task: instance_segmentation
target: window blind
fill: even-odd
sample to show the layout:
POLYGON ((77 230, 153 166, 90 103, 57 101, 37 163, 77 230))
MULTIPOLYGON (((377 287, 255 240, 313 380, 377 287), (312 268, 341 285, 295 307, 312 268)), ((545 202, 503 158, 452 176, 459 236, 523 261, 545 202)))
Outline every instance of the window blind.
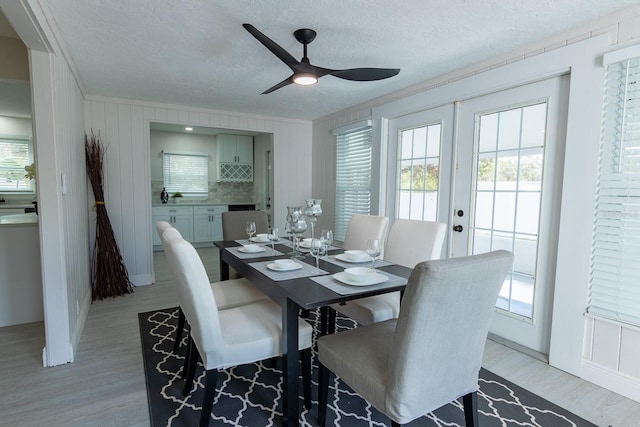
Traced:
POLYGON ((24 167, 30 165, 33 161, 33 156, 30 141, 26 140, 0 138, 0 191, 9 192, 34 192, 33 181, 25 177, 26 172, 24 167))
POLYGON ((336 151, 336 202, 334 238, 339 241, 343 241, 345 236, 347 227, 352 215, 358 213, 369 214, 371 203, 372 157, 372 132, 370 122, 366 125, 342 131, 336 133, 337 144, 336 151))
POLYGON ((208 154, 204 153, 173 152, 163 151, 163 179, 165 190, 171 194, 176 192, 180 192, 185 196, 199 196, 208 194, 208 154))
POLYGON ((596 208, 592 246, 591 265, 587 313, 640 327, 640 57, 607 64, 598 174, 596 208))

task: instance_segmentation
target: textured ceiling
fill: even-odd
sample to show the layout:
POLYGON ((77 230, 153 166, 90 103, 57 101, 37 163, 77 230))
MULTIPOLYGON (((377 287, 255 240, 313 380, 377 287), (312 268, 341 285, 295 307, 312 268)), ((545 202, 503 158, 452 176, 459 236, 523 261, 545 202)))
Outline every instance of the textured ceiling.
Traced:
POLYGON ((406 0, 270 0, 47 0, 42 6, 48 8, 88 94, 118 97, 303 119, 314 119, 527 45, 638 3, 640 0, 406 0), (243 22, 252 24, 298 59, 302 56, 302 47, 291 34, 298 28, 313 28, 319 33, 307 52, 312 64, 334 69, 362 67, 401 68, 399 76, 376 82, 350 82, 327 75, 311 88, 291 85, 267 95, 259 94, 289 76, 291 71, 242 27, 243 22))

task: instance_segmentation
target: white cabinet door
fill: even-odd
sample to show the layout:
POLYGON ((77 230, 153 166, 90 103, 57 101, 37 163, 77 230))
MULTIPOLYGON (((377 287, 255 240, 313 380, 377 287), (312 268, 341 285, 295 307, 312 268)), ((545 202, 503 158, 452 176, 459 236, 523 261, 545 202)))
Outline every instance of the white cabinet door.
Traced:
POLYGON ((194 242, 197 243, 206 242, 210 242, 214 241, 213 234, 213 214, 200 214, 198 215, 194 215, 194 242))
POLYGON ((217 146, 217 161, 220 163, 237 163, 237 149, 236 145, 237 135, 227 135, 221 134, 216 136, 217 146))
POLYGON ((207 205, 194 207, 194 242, 198 243, 203 242, 210 242, 222 240, 222 235, 221 214, 229 209, 227 205, 207 205))
POLYGON ((172 226, 178 230, 181 234, 184 239, 190 242, 193 242, 193 215, 177 215, 173 217, 172 226))
POLYGON ((165 221, 169 223, 180 232, 183 238, 189 242, 193 242, 193 208, 190 206, 158 206, 152 208, 152 225, 153 245, 161 245, 161 241, 155 228, 156 221, 165 221))
POLYGON ((247 164, 253 164, 253 137, 249 136, 237 136, 236 143, 236 152, 238 163, 247 164))

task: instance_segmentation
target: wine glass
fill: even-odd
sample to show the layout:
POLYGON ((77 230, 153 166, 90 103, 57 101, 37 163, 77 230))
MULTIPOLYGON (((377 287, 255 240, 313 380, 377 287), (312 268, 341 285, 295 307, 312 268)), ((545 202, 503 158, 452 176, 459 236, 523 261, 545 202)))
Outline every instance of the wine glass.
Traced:
POLYGON ((249 241, 251 242, 253 234, 256 232, 256 227, 255 222, 251 221, 247 221, 246 224, 246 231, 249 236, 249 241))
POLYGON ((328 250, 330 246, 333 242, 333 234, 332 230, 322 230, 320 238, 325 248, 324 251, 327 256, 328 254, 328 250))
POLYGON ((324 252, 324 246, 321 240, 322 239, 312 239, 310 243, 310 254, 315 258, 316 264, 316 269, 319 270, 319 258, 324 252))
POLYGON ((374 266, 376 258, 376 257, 380 255, 381 251, 380 247, 380 243, 378 239, 368 239, 367 242, 366 248, 366 252, 372 259, 372 270, 375 270, 374 266))
POLYGON ((274 249, 274 245, 277 240, 278 242, 279 236, 279 231, 277 227, 272 227, 270 232, 268 235, 269 240, 270 240, 272 245, 272 249, 274 249))

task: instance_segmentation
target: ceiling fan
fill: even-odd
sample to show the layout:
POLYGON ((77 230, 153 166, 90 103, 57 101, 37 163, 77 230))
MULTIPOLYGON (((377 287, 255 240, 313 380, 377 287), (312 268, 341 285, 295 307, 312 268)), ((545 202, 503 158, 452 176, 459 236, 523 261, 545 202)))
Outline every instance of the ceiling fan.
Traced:
POLYGON ((307 56, 307 45, 313 41, 316 36, 316 31, 309 29, 298 29, 293 34, 298 41, 303 44, 303 58, 299 61, 297 60, 284 49, 250 24, 243 24, 243 27, 293 71, 292 75, 286 79, 263 92, 262 94, 267 94, 290 84, 295 83, 301 85, 311 85, 317 83, 318 79, 326 75, 331 75, 342 79, 356 81, 371 81, 380 80, 392 77, 399 73, 401 69, 373 68, 356 68, 340 70, 333 70, 312 65, 307 56))

